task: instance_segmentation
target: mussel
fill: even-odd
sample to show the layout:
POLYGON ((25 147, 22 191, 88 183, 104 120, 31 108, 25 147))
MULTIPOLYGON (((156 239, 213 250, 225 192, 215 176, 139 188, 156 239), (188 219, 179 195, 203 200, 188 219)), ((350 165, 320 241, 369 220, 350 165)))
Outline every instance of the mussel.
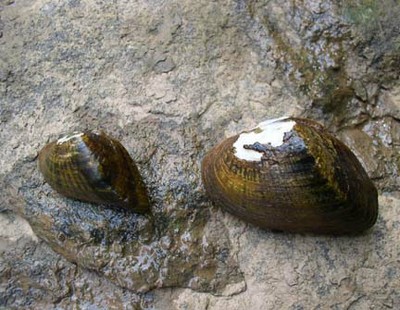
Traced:
POLYGON ((208 152, 202 162, 202 178, 206 192, 214 203, 245 221, 266 229, 292 232, 324 234, 357 234, 373 226, 376 221, 378 213, 377 190, 358 160, 348 147, 332 135, 321 124, 308 119, 289 117, 283 117, 260 123, 256 128, 227 139, 208 152))
POLYGON ((138 213, 143 213, 149 210, 149 201, 146 189, 138 169, 126 150, 121 143, 102 132, 90 131, 83 131, 65 135, 59 139, 46 145, 39 153, 39 167, 46 181, 54 190, 67 197, 83 201, 114 206, 124 207, 138 213))

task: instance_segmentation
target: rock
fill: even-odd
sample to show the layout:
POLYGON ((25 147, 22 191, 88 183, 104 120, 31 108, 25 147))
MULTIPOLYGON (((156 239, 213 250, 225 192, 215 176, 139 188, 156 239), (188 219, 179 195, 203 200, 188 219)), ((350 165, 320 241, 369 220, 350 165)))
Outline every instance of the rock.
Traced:
POLYGON ((3 225, 0 235, 1 254, 0 308, 51 308, 203 309, 246 309, 354 307, 400 308, 398 275, 399 262, 394 259, 399 251, 400 212, 398 190, 400 165, 398 51, 396 47, 398 3, 382 7, 377 0, 364 3, 309 0, 303 2, 273 1, 197 1, 135 2, 22 0, 0 3, 0 141, 0 218, 3 225), (354 150, 380 190, 380 216, 375 227, 363 236, 338 238, 287 234, 258 230, 221 211, 207 199, 200 178, 200 164, 205 152, 224 138, 258 124, 261 120, 284 115, 307 116, 321 122, 354 150), (45 184, 37 168, 37 153, 45 143, 63 133, 87 128, 104 130, 121 141, 138 165, 151 196, 153 218, 144 217, 107 207, 78 202, 61 197, 45 184))

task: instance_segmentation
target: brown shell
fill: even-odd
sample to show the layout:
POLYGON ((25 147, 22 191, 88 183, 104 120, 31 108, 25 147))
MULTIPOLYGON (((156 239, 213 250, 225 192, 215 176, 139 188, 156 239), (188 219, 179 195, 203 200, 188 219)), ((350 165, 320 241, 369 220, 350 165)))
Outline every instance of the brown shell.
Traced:
POLYGON ((249 161, 240 159, 234 155, 234 142, 238 139, 239 135, 227 139, 212 149, 205 157, 202 164, 202 176, 205 188, 210 198, 219 206, 242 219, 265 229, 270 229, 294 232, 307 232, 325 234, 351 234, 361 232, 373 226, 377 219, 378 209, 377 190, 358 160, 347 146, 327 132, 322 125, 310 120, 297 118, 288 118, 296 122, 292 130, 285 134, 284 143, 278 147, 265 146, 261 161, 249 161))
POLYGON ((57 141, 48 144, 39 152, 39 167, 46 181, 54 190, 67 197, 83 201, 129 208, 136 212, 142 213, 149 210, 149 202, 146 190, 138 169, 126 150, 121 143, 103 133, 86 131, 81 133, 75 133, 67 135, 57 141))

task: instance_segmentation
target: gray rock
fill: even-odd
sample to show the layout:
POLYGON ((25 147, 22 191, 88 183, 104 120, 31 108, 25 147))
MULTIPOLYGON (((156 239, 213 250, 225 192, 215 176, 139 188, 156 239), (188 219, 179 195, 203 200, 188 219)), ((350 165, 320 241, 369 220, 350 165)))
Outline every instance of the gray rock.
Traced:
POLYGON ((400 308, 398 268, 400 218, 399 199, 400 144, 399 129, 399 57, 397 20, 399 5, 376 6, 378 0, 355 6, 353 0, 339 5, 334 1, 309 0, 295 3, 288 1, 149 1, 137 2, 20 0, 0 3, 0 206, 0 251, 0 307, 55 309, 81 308, 86 309, 226 309, 393 308, 400 308), (380 216, 375 227, 363 236, 339 238, 284 234, 258 230, 222 212, 207 199, 200 178, 201 160, 208 149, 227 136, 252 127, 264 119, 283 115, 306 116, 320 121, 352 148, 380 190, 380 216), (43 180, 37 169, 37 152, 49 141, 66 132, 83 129, 102 129, 121 141, 138 164, 152 201, 152 219, 111 208, 73 201, 59 196, 43 180))

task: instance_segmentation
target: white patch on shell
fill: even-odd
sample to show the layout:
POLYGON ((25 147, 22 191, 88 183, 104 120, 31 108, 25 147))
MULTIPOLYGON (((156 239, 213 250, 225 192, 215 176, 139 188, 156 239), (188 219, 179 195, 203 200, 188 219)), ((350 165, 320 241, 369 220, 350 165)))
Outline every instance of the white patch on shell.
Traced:
POLYGON ((296 123, 296 122, 292 120, 288 120, 288 117, 285 116, 280 118, 272 119, 262 122, 255 128, 250 131, 240 134, 237 140, 233 145, 235 149, 234 153, 236 157, 243 160, 252 161, 260 161, 263 153, 252 150, 246 149, 242 146, 247 145, 251 145, 257 142, 261 144, 269 144, 274 147, 277 147, 283 144, 284 133, 291 131, 296 123))
POLYGON ((59 145, 69 141, 69 140, 80 137, 84 135, 84 133, 80 132, 74 132, 70 134, 68 134, 66 135, 57 140, 57 145, 59 145))

